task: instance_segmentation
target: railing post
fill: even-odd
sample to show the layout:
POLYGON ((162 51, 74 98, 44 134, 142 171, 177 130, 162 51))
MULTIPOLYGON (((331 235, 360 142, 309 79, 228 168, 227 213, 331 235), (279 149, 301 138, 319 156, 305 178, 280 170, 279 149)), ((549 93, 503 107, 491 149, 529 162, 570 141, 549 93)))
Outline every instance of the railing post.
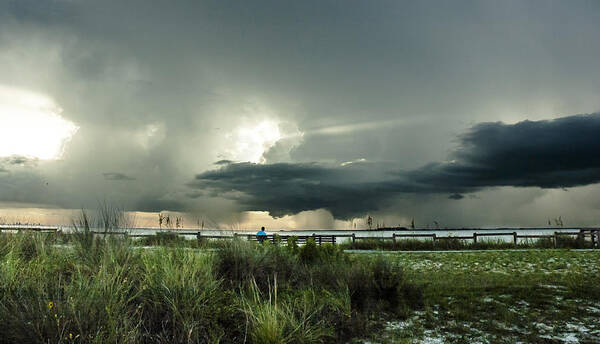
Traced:
POLYGON ((433 240, 432 241, 434 248, 436 243, 437 238, 436 234, 434 233, 432 237, 433 240))
POLYGON ((332 235, 332 244, 336 244, 336 236, 334 235, 332 235))
POLYGON ((554 240, 554 248, 557 248, 557 244, 558 234, 555 230, 553 238, 554 240))
POLYGON ((513 241, 514 245, 517 245, 517 232, 513 232, 513 241))
POLYGON ((355 243, 356 237, 355 238, 355 233, 353 233, 352 236, 352 243, 355 243))
POLYGON ((473 240, 474 244, 477 244, 477 234, 475 231, 473 234, 473 240))
POLYGON ((396 241, 396 233, 393 233, 392 235, 392 239, 395 244, 396 241))
POLYGON ((318 238, 318 242, 320 246, 322 243, 322 235, 319 235, 318 238))

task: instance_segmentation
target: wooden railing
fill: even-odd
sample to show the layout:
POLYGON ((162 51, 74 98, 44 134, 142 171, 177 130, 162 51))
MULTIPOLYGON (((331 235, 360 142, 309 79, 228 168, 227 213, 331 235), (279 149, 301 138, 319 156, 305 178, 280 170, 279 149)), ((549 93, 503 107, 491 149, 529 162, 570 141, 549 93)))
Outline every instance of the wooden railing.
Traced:
POLYGON ((200 240, 205 239, 226 239, 243 238, 250 241, 269 241, 273 243, 286 243, 288 239, 294 237, 297 244, 305 244, 308 239, 312 238, 316 244, 331 243, 333 244, 340 243, 340 238, 349 238, 353 244, 359 240, 369 240, 373 241, 382 240, 391 240, 395 242, 401 238, 430 239, 434 241, 455 240, 471 240, 477 244, 480 237, 495 237, 508 236, 512 237, 513 244, 518 244, 519 239, 541 239, 543 238, 552 240, 554 247, 557 247, 560 236, 576 236, 583 239, 590 238, 592 248, 599 248, 598 235, 600 229, 581 229, 580 231, 574 232, 555 232, 551 234, 519 234, 516 232, 509 233, 505 232, 494 232, 474 233, 469 236, 438 236, 434 233, 414 234, 401 234, 393 233, 392 236, 386 237, 381 236, 377 237, 356 236, 355 234, 348 234, 338 235, 334 234, 328 235, 284 235, 272 234, 261 237, 253 234, 246 234, 242 235, 236 233, 232 236, 225 236, 203 235, 199 232, 196 237, 200 240))
POLYGON ((590 238, 592 247, 596 248, 600 247, 600 242, 598 241, 600 229, 596 228, 586 228, 576 232, 555 232, 551 234, 519 234, 516 232, 509 233, 505 232, 487 232, 479 233, 475 232, 469 236, 437 236, 435 233, 431 234, 399 234, 393 233, 391 237, 353 237, 353 243, 356 239, 365 240, 391 240, 396 242, 398 238, 421 238, 425 239, 430 238, 434 241, 447 240, 473 240, 473 243, 477 243, 480 237, 492 237, 511 236, 513 244, 517 244, 519 239, 543 239, 543 238, 552 240, 554 247, 556 247, 560 236, 576 236, 584 239, 588 237, 590 238))
MULTIPOLYGON (((395 242, 400 239, 430 239, 434 241, 455 240, 472 240, 474 244, 479 242, 479 238, 484 237, 501 237, 508 236, 512 237, 512 242, 516 245, 520 239, 549 239, 553 241, 554 248, 556 247, 560 236, 576 236, 585 240, 589 237, 592 248, 600 248, 599 236, 600 232, 600 228, 582 228, 578 231, 562 232, 556 231, 550 234, 520 234, 516 231, 512 232, 473 232, 472 235, 452 236, 439 236, 435 233, 394 233, 390 236, 356 236, 356 233, 350 234, 319 234, 305 235, 271 234, 267 235, 262 238, 254 234, 249 234, 233 233, 233 235, 207 235, 200 231, 173 231, 150 233, 142 233, 136 234, 123 231, 111 231, 105 232, 96 230, 91 232, 100 235, 121 235, 135 238, 150 237, 158 233, 186 236, 196 236, 197 240, 233 239, 238 238, 250 241, 259 241, 263 240, 275 243, 280 242, 285 244, 289 238, 295 238, 297 244, 303 245, 311 238, 319 245, 326 243, 337 244, 341 243, 341 239, 347 239, 354 243, 360 240, 369 240, 373 241, 382 240, 391 240, 395 242)), ((0 226, 0 230, 9 230, 47 232, 53 232, 58 230, 58 227, 40 226, 0 226)))

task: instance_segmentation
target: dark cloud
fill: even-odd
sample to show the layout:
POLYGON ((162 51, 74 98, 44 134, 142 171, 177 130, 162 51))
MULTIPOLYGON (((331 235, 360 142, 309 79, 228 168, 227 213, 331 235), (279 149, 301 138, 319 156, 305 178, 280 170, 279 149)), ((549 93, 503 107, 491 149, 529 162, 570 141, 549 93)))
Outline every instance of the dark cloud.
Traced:
POLYGON ((399 194, 451 193, 449 198, 456 200, 464 198, 463 194, 497 186, 560 188, 600 183, 600 141, 597 136, 600 131, 600 114, 571 116, 549 121, 525 121, 510 125, 498 122, 478 124, 459 138, 460 146, 451 156, 453 161, 445 163, 433 163, 414 170, 383 174, 376 178, 366 179, 362 176, 375 166, 368 164, 351 164, 347 166, 328 166, 317 164, 294 164, 282 163, 274 164, 232 163, 215 170, 199 174, 191 185, 196 188, 210 189, 222 196, 236 200, 250 210, 268 210, 274 217, 322 208, 328 209, 337 218, 348 218, 381 208, 399 194))
POLYGON ((216 165, 227 165, 233 163, 233 161, 224 159, 222 160, 220 160, 214 163, 216 165))
POLYGON ((12 13, 15 17, 21 20, 33 20, 45 23, 56 23, 76 15, 74 6, 68 2, 64 1, 38 1, 22 0, 16 1, 13 0, 5 2, 4 9, 8 12, 12 13))
POLYGON ((359 175, 365 170, 350 165, 346 167, 329 167, 312 163, 291 164, 287 163, 267 164, 263 165, 251 163, 235 163, 224 166, 220 169, 199 174, 191 185, 196 188, 217 190, 219 195, 235 200, 248 210, 268 210, 270 214, 277 217, 289 214, 295 214, 301 211, 318 209, 323 208, 329 210, 336 218, 348 218, 369 209, 377 208, 386 197, 386 190, 381 188, 382 184, 361 180, 359 175))
POLYGON ((128 181, 135 180, 135 178, 122 173, 113 172, 110 172, 106 173, 102 173, 103 176, 105 180, 118 181, 128 181))
POLYGON ((16 165, 19 164, 24 164, 28 162, 28 159, 24 157, 12 157, 6 160, 10 164, 16 165))
POLYGON ((431 164, 408 173, 411 180, 435 191, 456 190, 469 191, 484 187, 501 186, 560 188, 579 186, 600 182, 600 140, 597 135, 600 131, 600 113, 571 116, 553 120, 533 121, 524 121, 511 125, 500 123, 483 123, 475 126, 468 132, 460 137, 461 147, 452 154, 453 162, 431 164))
POLYGON ((457 193, 453 193, 455 194, 452 194, 447 198, 455 200, 459 200, 464 198, 464 195, 457 193))
POLYGON ((0 163, 2 163, 6 165, 12 165, 29 166, 33 166, 37 164, 39 160, 40 159, 26 157, 24 156, 14 155, 8 157, 0 158, 0 163))

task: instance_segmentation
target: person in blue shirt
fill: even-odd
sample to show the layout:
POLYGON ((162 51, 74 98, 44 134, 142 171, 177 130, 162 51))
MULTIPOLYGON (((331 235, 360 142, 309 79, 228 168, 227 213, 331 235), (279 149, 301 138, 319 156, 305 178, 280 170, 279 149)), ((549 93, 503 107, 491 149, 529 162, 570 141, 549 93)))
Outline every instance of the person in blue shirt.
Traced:
POLYGON ((262 244, 266 238, 267 237, 267 233, 265 231, 265 227, 261 227, 261 229, 257 232, 256 237, 258 241, 262 244))

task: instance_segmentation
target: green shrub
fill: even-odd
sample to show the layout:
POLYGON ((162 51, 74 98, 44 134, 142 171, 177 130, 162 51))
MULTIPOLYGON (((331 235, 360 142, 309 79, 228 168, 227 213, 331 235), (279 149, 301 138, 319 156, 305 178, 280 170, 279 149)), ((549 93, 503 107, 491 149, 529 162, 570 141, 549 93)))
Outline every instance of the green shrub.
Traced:
POLYGON ((153 236, 144 237, 138 241, 140 244, 146 246, 159 246, 157 245, 166 246, 170 246, 172 247, 181 245, 184 246, 187 240, 181 236, 176 233, 170 232, 156 232, 153 236))
POLYGON ((271 245, 266 243, 263 245, 241 241, 232 241, 225 244, 216 254, 216 270, 219 277, 230 287, 238 288, 244 286, 251 280, 255 280, 261 290, 266 290, 269 278, 274 275, 278 275, 281 280, 293 285, 300 277, 303 271, 298 271, 298 257, 282 247, 271 245))
POLYGON ((273 236, 273 243, 278 246, 280 245, 282 240, 279 234, 275 233, 273 236))
POLYGON ((292 236, 287 238, 287 248, 295 254, 296 252, 297 254, 298 248, 299 248, 297 243, 298 241, 298 237, 296 236, 292 236))
POLYGON ((308 238, 304 246, 300 247, 299 252, 300 261, 306 264, 310 264, 316 262, 319 258, 319 251, 314 239, 312 238, 308 238))
POLYGON ((583 236, 580 235, 576 236, 560 236, 560 234, 557 238, 556 247, 559 248, 577 249, 592 248, 591 241, 585 241, 583 236))
POLYGON ((382 310, 393 313, 400 316, 406 315, 407 309, 413 309, 422 307, 423 303, 423 299, 422 288, 406 280, 402 270, 398 265, 394 264, 389 260, 380 256, 362 264, 355 264, 347 273, 347 282, 353 309, 355 309, 360 312, 367 312, 375 310, 382 310))

